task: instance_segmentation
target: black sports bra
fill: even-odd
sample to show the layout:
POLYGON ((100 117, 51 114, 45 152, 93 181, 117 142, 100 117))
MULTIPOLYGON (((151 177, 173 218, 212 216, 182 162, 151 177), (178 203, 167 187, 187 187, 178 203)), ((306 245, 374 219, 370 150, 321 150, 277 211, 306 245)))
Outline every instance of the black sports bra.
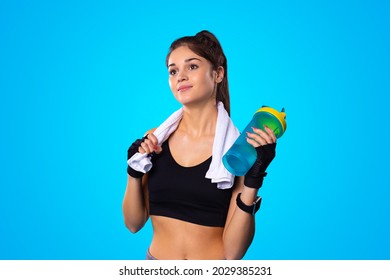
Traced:
POLYGON ((211 157, 200 164, 192 167, 184 167, 178 164, 171 155, 167 139, 162 145, 162 152, 152 158, 153 166, 149 174, 149 178, 148 187, 149 193, 150 215, 163 216, 169 217, 201 225, 207 226, 224 227, 232 193, 232 189, 218 189, 216 183, 212 183, 210 179, 205 178, 205 174, 209 168, 211 161, 211 157))

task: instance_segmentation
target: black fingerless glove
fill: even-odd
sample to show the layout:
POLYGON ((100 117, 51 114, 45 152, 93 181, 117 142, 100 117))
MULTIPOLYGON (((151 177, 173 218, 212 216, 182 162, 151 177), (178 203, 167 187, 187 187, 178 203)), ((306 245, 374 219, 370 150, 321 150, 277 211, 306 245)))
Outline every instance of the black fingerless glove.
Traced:
POLYGON ((264 145, 256 148, 257 158, 255 162, 251 168, 246 174, 244 178, 244 185, 251 188, 259 189, 262 185, 264 177, 267 175, 266 170, 269 165, 274 158, 276 153, 276 142, 271 144, 264 145))
MULTIPOLYGON (((128 161, 133 155, 137 153, 139 148, 141 144, 147 137, 147 135, 142 138, 143 139, 137 139, 129 148, 128 147, 127 156, 128 161)), ((137 171, 132 168, 128 165, 127 168, 127 172, 131 177, 138 178, 143 178, 141 177, 145 174, 144 173, 137 171)))

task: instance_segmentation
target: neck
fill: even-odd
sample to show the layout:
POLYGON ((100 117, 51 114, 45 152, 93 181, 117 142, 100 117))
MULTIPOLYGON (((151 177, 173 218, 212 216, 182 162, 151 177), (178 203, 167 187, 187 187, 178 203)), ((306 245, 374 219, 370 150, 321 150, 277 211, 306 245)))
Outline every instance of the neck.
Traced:
POLYGON ((208 136, 213 136, 215 133, 218 112, 216 104, 214 100, 213 102, 208 102, 205 104, 195 104, 191 105, 183 106, 183 117, 178 128, 189 136, 197 138, 197 137, 208 136))

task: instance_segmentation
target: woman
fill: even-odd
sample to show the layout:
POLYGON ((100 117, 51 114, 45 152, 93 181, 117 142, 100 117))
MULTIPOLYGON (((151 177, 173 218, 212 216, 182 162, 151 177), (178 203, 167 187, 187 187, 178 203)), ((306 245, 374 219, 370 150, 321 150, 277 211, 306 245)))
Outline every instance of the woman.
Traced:
POLYGON ((256 148, 258 156, 255 163, 245 176, 233 178, 232 187, 222 189, 205 176, 212 160, 221 162, 221 158, 215 158, 213 145, 216 140, 216 130, 218 117, 225 110, 230 116, 230 105, 227 72, 227 61, 219 42, 213 34, 207 31, 202 31, 193 36, 182 37, 173 42, 166 59, 169 75, 169 85, 175 97, 182 105, 180 119, 177 126, 162 144, 154 133, 154 129, 148 132, 146 136, 134 142, 128 150, 128 160, 136 154, 152 156, 152 168, 145 174, 128 165, 128 181, 123 203, 123 212, 126 226, 134 233, 141 229, 150 216, 153 228, 153 237, 147 255, 147 259, 241 259, 245 254, 252 241, 254 234, 254 214, 261 204, 257 194, 262 184, 266 168, 275 156, 276 138, 272 130, 265 126, 265 131, 253 128, 253 133, 248 133, 247 141, 256 148))

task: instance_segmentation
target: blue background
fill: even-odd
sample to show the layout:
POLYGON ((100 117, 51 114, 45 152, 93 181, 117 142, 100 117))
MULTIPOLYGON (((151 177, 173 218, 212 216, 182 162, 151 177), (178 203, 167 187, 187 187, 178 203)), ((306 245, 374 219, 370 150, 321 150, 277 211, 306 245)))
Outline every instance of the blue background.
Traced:
POLYGON ((258 211, 256 236, 244 259, 390 259, 389 148, 389 129, 388 118, 390 65, 389 6, 388 1, 308 1, 192 1, 188 2, 126 1, 27 1, 0 1, 0 8, 0 229, 0 259, 143 259, 151 237, 150 222, 137 234, 130 233, 124 226, 121 205, 126 183, 126 152, 129 145, 147 130, 158 125, 180 106, 169 91, 165 57, 170 43, 176 38, 208 29, 220 39, 228 59, 233 121, 239 129, 243 129, 255 111, 262 105, 286 109, 288 126, 286 133, 278 142, 277 157, 270 167, 266 182, 260 193, 263 198, 262 210, 258 211))

